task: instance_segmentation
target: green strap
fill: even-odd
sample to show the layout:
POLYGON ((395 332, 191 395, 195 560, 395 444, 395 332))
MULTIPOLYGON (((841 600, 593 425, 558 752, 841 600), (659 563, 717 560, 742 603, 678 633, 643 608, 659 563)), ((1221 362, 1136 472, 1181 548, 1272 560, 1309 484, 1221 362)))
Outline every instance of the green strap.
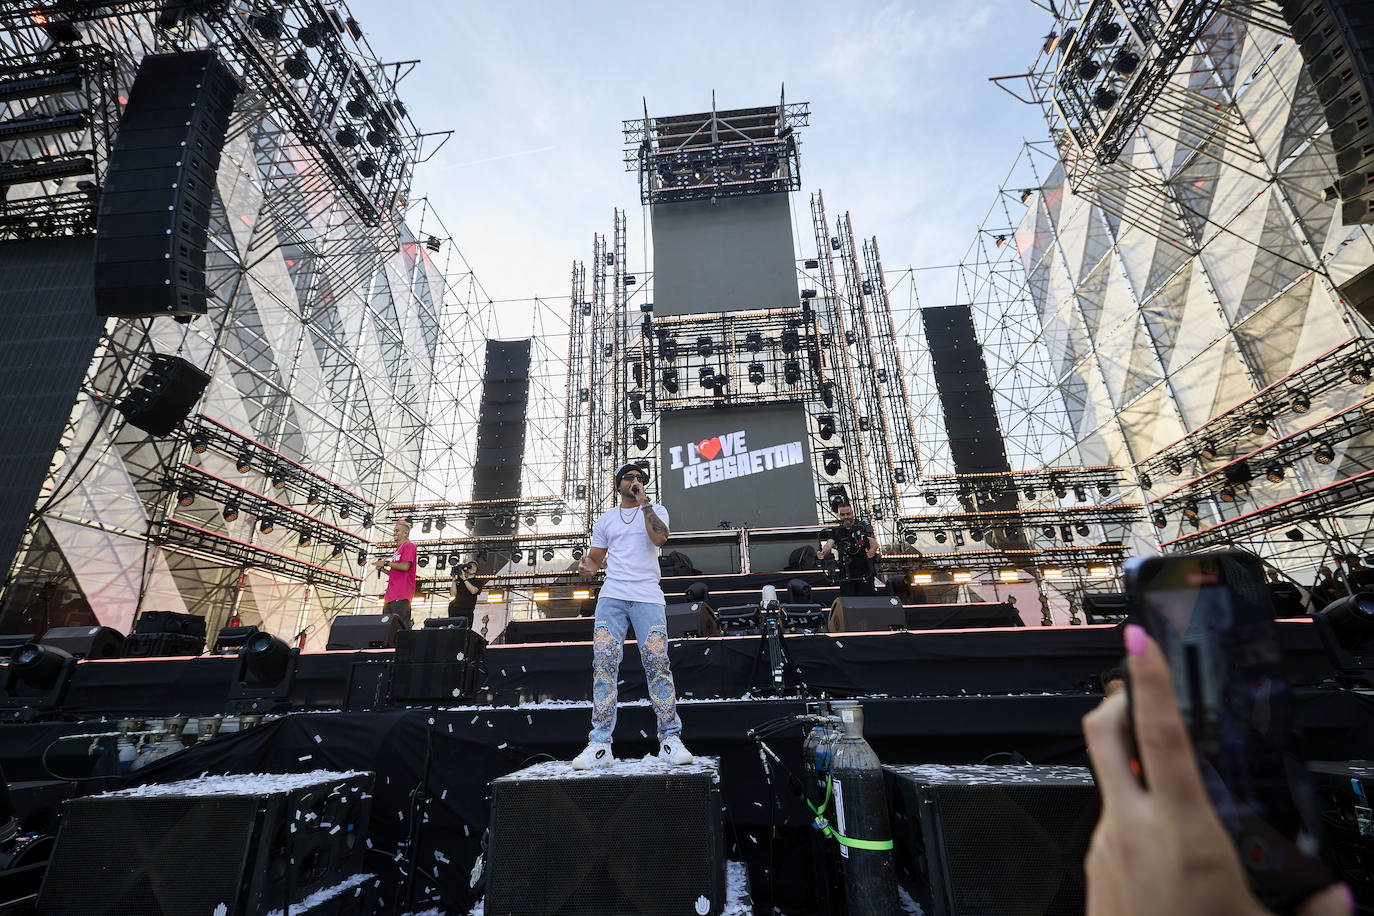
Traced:
POLYGON ((813 805, 808 799, 806 803, 816 816, 812 824, 825 835, 834 839, 841 845, 850 848, 879 851, 891 850, 894 846, 892 839, 882 840, 867 840, 848 837, 842 835, 832 827, 824 816, 824 812, 827 808, 831 797, 832 783, 832 777, 827 775, 825 795, 819 807, 813 805))

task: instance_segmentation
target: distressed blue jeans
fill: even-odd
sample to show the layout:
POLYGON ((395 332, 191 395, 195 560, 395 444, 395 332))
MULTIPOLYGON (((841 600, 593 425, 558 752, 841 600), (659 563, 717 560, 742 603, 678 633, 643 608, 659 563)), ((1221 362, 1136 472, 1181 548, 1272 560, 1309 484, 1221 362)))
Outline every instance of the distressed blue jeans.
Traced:
POLYGON ((646 677, 649 697, 655 712, 658 741, 681 734, 681 723, 676 711, 675 689, 668 659, 665 605, 601 597, 596 606, 593 648, 593 687, 592 726, 589 741, 611 743, 617 716, 618 669, 623 656, 623 645, 629 625, 633 624, 646 677))

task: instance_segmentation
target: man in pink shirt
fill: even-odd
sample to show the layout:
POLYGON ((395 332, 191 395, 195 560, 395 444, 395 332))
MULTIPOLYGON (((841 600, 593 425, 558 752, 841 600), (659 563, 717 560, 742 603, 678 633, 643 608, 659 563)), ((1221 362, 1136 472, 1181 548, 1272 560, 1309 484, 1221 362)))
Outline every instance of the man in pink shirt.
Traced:
POLYGON ((414 596, 416 587, 416 566, 417 554, 416 545, 408 539, 412 525, 409 520, 402 519, 395 522, 393 531, 396 548, 391 560, 381 559, 376 560, 376 569, 389 573, 384 599, 383 614, 395 614, 401 616, 409 627, 411 619, 411 600, 414 596))

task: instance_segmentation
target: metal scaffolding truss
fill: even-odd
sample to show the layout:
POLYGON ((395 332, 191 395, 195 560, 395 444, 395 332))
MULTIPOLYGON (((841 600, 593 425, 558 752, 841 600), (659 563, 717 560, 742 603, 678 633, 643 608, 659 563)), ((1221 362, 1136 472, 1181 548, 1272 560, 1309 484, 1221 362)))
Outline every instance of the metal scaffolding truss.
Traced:
POLYGON ((794 130, 809 123, 809 103, 787 103, 783 94, 777 106, 716 111, 714 101, 711 112, 650 118, 645 101, 644 118, 623 121, 626 170, 638 173, 642 204, 799 190, 800 186, 799 144, 794 130))
POLYGON ((259 569, 271 573, 279 573, 309 584, 320 585, 345 593, 356 594, 362 580, 358 577, 306 562, 296 557, 283 554, 175 519, 167 519, 155 525, 150 536, 154 543, 174 551, 193 553, 217 564, 228 563, 238 567, 259 569))

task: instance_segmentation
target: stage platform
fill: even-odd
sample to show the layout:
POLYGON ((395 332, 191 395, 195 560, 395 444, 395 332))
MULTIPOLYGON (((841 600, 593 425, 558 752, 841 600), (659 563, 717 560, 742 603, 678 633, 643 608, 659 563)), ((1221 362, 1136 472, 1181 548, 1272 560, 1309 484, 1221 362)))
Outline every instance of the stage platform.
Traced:
MULTIPOLYGON (((570 759, 585 744, 590 714, 590 646, 586 643, 488 648, 489 688, 484 701, 437 708, 350 708, 350 689, 389 665, 390 650, 300 655, 290 712, 235 733, 206 740, 130 774, 129 782, 163 782, 209 774, 365 769, 376 773, 368 868, 394 883, 410 824, 409 796, 420 782, 427 750, 433 752, 429 789, 432 798, 418 841, 419 890, 415 909, 467 914, 477 898, 467 881, 490 817, 489 781, 545 759, 570 759)), ((1121 661, 1121 633, 1113 626, 788 636, 785 646, 811 689, 863 700, 866 737, 885 764, 977 763, 994 754, 1013 755, 1035 764, 1087 764, 1079 722, 1101 699, 1096 676, 1121 661)), ((757 912, 807 916, 811 909, 809 816, 776 776, 770 793, 747 731, 770 720, 804 711, 803 698, 768 696, 766 664, 756 668, 760 637, 721 637, 670 642, 686 742, 693 753, 719 758, 729 858, 746 862, 757 912), (772 881, 764 871, 770 856, 776 865, 772 881), (770 808, 777 831, 770 850, 770 808)), ((113 738, 53 741, 63 736, 113 732, 118 717, 209 716, 223 713, 234 659, 208 658, 82 662, 56 721, 0 725, 0 764, 17 790, 15 803, 38 825, 59 796, 122 786, 113 738)), ((1311 759, 1344 760, 1374 756, 1374 701, 1366 693, 1338 686, 1310 621, 1279 622, 1294 691, 1300 746, 1311 759)), ((653 752, 654 720, 635 647, 627 643, 615 753, 624 758, 653 752)), ((769 743, 800 774, 801 731, 769 743)))

